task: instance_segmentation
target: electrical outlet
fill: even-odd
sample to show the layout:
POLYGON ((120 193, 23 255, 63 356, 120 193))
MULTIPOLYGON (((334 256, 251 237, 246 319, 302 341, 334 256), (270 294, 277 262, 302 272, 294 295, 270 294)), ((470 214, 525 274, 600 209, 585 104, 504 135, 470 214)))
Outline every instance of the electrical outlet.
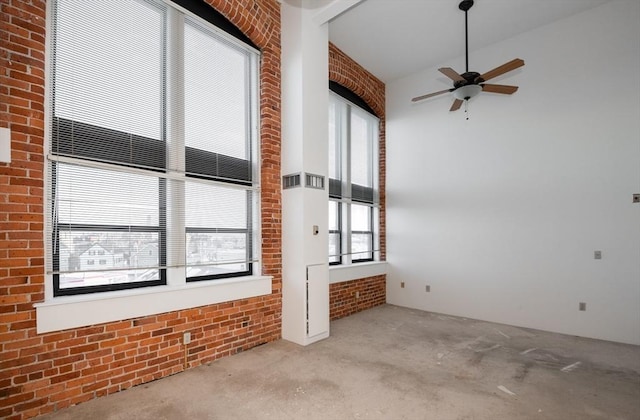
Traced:
POLYGON ((602 251, 597 250, 595 251, 594 252, 594 259, 602 259, 602 251))
POLYGON ((400 285, 401 288, 404 288, 405 286, 405 282, 401 282, 400 285))
POLYGON ((582 311, 586 311, 586 303, 584 302, 580 302, 579 305, 579 310, 582 311))
POLYGON ((430 285, 426 285, 425 287, 425 291, 428 292, 430 292, 430 285))
POLYGON ((190 344, 191 340, 191 333, 189 332, 185 332, 183 335, 183 344, 190 344))
POLYGON ((358 299, 359 299, 359 291, 356 291, 355 294, 355 298, 358 299))

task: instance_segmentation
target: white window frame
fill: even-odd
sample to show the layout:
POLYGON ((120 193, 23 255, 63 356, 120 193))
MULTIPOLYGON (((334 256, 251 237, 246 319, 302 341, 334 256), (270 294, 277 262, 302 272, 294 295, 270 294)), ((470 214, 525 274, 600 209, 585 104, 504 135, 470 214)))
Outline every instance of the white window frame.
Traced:
MULTIPOLYGON (((252 188, 256 197, 252 206, 254 271, 252 275, 187 283, 184 263, 167 268, 167 285, 68 296, 53 297, 53 272, 47 272, 45 276, 45 301, 34 305, 37 312, 37 332, 41 333, 102 323, 184 309, 205 305, 264 295, 272 293, 271 277, 261 275, 261 239, 259 179, 259 85, 258 81, 259 53, 255 54, 252 64, 251 79, 252 93, 251 97, 252 117, 251 126, 254 143, 252 149, 253 174, 254 184, 252 188)), ((230 42, 252 49, 214 26, 171 2, 165 1, 169 9, 168 20, 174 24, 187 17, 223 36, 230 42)), ((48 108, 46 125, 45 150, 49 150, 51 139, 51 112, 48 108)), ((180 31, 168 31, 168 44, 181 45, 182 37, 180 31)), ((51 51, 53 23, 51 19, 47 19, 47 51, 51 51)), ((173 235, 184 235, 184 221, 175 221, 171 229, 173 235)), ((51 77, 46 77, 46 104, 50 103, 52 83, 51 77)), ((45 241, 51 241, 51 220, 46 220, 45 225, 45 241)), ((179 71, 168 62, 169 77, 178 77, 179 71)), ((46 63, 47 74, 51 75, 52 57, 47 53, 46 63)), ((53 16, 53 2, 47 2, 47 17, 53 16)), ((167 111, 183 119, 184 112, 180 109, 167 111)), ((171 89, 172 95, 184 95, 179 83, 177 89, 171 89)), ((168 125, 169 129, 179 125, 182 121, 178 120, 168 125)), ((50 174, 46 173, 45 185, 50 185, 50 174)), ((44 255, 49 262, 52 257, 51 251, 44 255)), ((168 104, 182 103, 168 99, 168 104)))

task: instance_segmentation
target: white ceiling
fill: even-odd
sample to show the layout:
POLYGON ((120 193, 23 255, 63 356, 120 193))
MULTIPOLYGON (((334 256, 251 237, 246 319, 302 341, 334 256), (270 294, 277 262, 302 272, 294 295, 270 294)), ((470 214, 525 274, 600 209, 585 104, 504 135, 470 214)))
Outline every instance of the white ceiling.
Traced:
MULTIPOLYGON (((330 41, 361 65, 385 83, 458 57, 464 57, 464 13, 458 7, 460 0, 365 0, 332 20, 329 25, 330 41)), ((469 52, 473 51, 555 21, 603 4, 612 0, 475 0, 475 5, 468 11, 469 39, 469 52)), ((460 72, 464 71, 464 59, 454 68, 460 72)), ((470 70, 475 70, 470 62, 470 70)))

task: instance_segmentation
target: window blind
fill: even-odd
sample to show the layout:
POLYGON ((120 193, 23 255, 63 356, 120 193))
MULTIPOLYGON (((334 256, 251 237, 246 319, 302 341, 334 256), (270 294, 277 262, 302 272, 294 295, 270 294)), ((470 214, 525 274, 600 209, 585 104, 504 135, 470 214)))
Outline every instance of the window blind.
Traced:
MULTIPOLYGON (((329 196, 336 199, 345 198, 364 203, 377 204, 376 190, 377 162, 377 149, 376 144, 378 119, 369 110, 364 110, 338 95, 332 95, 329 112, 329 196)), ((342 93, 351 92, 332 81, 332 91, 338 90, 342 93)))

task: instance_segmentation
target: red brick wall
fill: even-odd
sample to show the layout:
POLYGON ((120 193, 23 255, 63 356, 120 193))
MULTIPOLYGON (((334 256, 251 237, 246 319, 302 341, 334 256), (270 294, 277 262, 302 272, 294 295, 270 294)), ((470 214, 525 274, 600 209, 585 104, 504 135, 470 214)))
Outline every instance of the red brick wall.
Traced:
POLYGON ((386 302, 386 275, 381 275, 350 281, 330 284, 330 319, 335 320, 375 306, 381 305, 386 302))
POLYGON ((281 296, 280 85, 280 7, 277 0, 207 0, 252 39, 262 49, 260 111, 261 115, 262 201, 262 228, 263 274, 273 276, 273 291, 271 295, 82 328, 37 335, 34 304, 44 299, 44 165, 44 79, 46 2, 42 0, 3 0, 0 4, 0 127, 11 128, 12 163, 0 163, 0 418, 15 419, 32 417, 168 375, 280 338, 281 296), (179 339, 184 331, 191 331, 193 341, 185 348, 179 339))
MULTIPOLYGON (((351 90, 363 99, 373 110, 380 119, 379 132, 380 136, 379 143, 380 159, 379 163, 380 207, 380 260, 386 260, 386 226, 385 219, 386 195, 385 190, 386 164, 385 129, 385 84, 345 54, 334 45, 329 43, 329 79, 351 90)), ((330 285, 330 318, 333 320, 377 305, 384 304, 386 300, 386 276, 383 275, 330 285), (359 295, 359 299, 354 298, 357 291, 359 295)))
MULTIPOLYGON (((329 42, 329 79, 340 84, 354 92, 368 104, 382 121, 382 125, 384 128, 385 104, 385 84, 353 60, 333 44, 329 42)), ((384 138, 383 132, 381 130, 381 138, 384 138)))

